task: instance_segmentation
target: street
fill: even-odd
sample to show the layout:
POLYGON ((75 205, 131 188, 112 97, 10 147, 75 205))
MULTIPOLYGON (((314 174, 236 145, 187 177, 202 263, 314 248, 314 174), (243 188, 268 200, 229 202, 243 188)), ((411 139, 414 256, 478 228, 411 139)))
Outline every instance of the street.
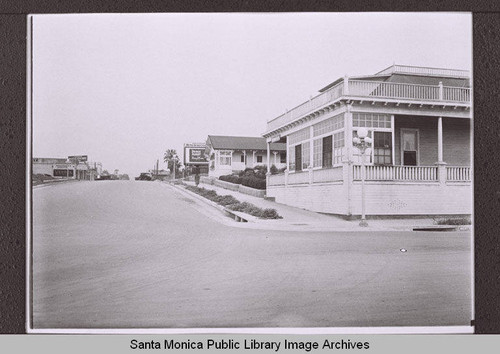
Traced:
POLYGON ((71 183, 33 189, 33 324, 35 328, 118 328, 247 327, 444 326, 471 324, 471 232, 305 232, 271 231, 229 227, 207 216, 194 201, 161 182, 131 181, 100 181, 71 183))

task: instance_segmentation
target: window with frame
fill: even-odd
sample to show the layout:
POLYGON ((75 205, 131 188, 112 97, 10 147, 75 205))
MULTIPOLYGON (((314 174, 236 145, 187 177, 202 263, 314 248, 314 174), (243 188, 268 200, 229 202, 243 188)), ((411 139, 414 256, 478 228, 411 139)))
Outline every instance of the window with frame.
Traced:
POLYGON ((292 134, 291 134, 287 137, 289 145, 295 144, 301 142, 310 138, 310 128, 308 127, 303 129, 302 129, 292 134))
POLYGON ((342 129, 344 126, 344 116, 345 115, 341 114, 325 120, 321 122, 314 125, 313 128, 313 135, 314 137, 332 132, 336 130, 342 129))
POLYGON ((342 132, 335 133, 334 136, 333 157, 333 163, 336 164, 340 164, 342 161, 344 155, 345 149, 345 144, 344 131, 340 131, 342 132))
POLYGON ((302 145, 300 144, 294 146, 295 152, 295 170, 297 171, 301 171, 302 169, 302 145))
POLYGON ((318 139, 314 140, 313 145, 313 167, 321 167, 322 165, 322 159, 323 143, 323 139, 319 138, 321 139, 318 139))
POLYGON ((241 155, 240 158, 240 162, 243 163, 245 162, 245 155, 241 155))
POLYGON ((391 128, 391 116, 387 114, 369 113, 353 113, 353 127, 386 128, 391 128))
POLYGON ((286 162, 286 152, 282 152, 284 151, 280 152, 280 163, 285 164, 286 162))
POLYGON ((309 168, 310 164, 310 143, 309 141, 302 143, 302 169, 306 169, 309 168))
POLYGON ((262 163, 263 159, 263 156, 261 155, 257 155, 257 163, 262 163))
POLYGON ((290 146, 288 152, 288 157, 289 165, 288 167, 290 171, 296 170, 295 169, 295 148, 294 146, 290 146))
POLYGON ((374 131, 374 141, 373 145, 374 151, 374 164, 385 165, 392 165, 392 132, 382 132, 374 131))
POLYGON ((333 137, 331 134, 330 136, 324 137, 322 140, 323 149, 322 156, 322 166, 325 168, 332 167, 332 151, 333 153, 332 144, 333 137))
POLYGON ((232 155, 231 151, 220 151, 219 154, 219 165, 231 165, 232 155))

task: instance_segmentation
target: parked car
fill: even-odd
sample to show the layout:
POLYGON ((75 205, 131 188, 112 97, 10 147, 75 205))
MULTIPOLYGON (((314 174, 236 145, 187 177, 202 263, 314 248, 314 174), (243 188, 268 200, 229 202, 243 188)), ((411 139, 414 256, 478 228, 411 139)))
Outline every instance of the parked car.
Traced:
POLYGON ((109 175, 98 175, 96 179, 97 180, 111 180, 111 176, 109 175))
POLYGON ((140 176, 135 178, 135 180, 140 180, 151 181, 152 179, 152 175, 149 173, 141 173, 140 176))

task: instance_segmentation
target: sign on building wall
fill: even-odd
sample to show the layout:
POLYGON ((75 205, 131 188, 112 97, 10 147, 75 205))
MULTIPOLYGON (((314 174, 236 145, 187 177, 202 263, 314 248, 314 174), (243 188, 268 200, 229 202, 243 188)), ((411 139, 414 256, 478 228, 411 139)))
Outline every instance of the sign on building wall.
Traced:
POLYGON ((75 156, 68 156, 68 160, 74 162, 75 160, 79 162, 87 162, 88 159, 88 155, 77 155, 75 156))

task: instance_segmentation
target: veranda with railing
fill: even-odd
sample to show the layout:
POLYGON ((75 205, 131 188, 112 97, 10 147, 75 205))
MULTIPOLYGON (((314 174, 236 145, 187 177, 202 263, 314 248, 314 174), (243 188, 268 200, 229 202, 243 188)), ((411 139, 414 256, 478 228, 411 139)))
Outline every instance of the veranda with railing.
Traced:
MULTIPOLYGON (((367 165, 365 172, 365 181, 393 182, 444 182, 449 183, 462 182, 467 183, 471 181, 472 175, 471 167, 461 166, 395 166, 367 165)), ((343 177, 343 168, 350 168, 347 164, 345 167, 341 166, 331 168, 317 169, 308 169, 303 171, 287 173, 283 173, 269 176, 268 186, 278 186, 300 184, 309 184, 335 182, 342 181, 343 177)), ((352 177, 354 181, 360 181, 362 176, 362 165, 352 165, 352 177)))
POLYGON ((471 98, 471 89, 467 87, 455 87, 439 85, 425 85, 377 81, 359 80, 351 80, 346 78, 336 85, 281 115, 267 122, 267 130, 270 131, 295 120, 326 105, 344 97, 361 98, 384 98, 389 99, 419 102, 453 103, 458 104, 470 104, 471 98))

